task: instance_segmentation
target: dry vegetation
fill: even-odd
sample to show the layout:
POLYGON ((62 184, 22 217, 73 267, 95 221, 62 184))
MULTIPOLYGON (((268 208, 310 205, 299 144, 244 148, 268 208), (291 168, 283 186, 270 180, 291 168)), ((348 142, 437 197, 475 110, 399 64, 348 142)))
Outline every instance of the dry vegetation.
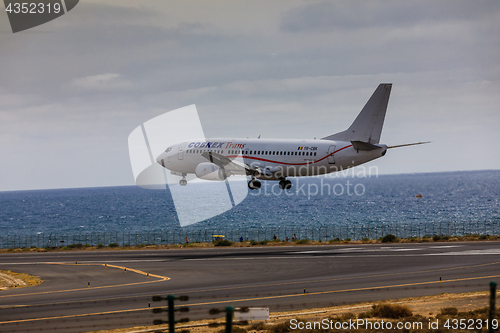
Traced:
MULTIPOLYGON (((443 294, 434 296, 416 297, 397 300, 392 300, 382 303, 363 303, 325 308, 304 310, 299 312, 289 312, 271 313, 271 320, 267 322, 251 322, 250 324, 233 329, 233 333, 285 333, 289 332, 300 333, 323 333, 343 331, 354 332, 347 330, 326 330, 290 329, 290 320, 294 319, 305 322, 321 321, 325 318, 334 322, 362 319, 371 321, 400 322, 426 322, 439 319, 442 324, 446 319, 486 319, 488 315, 488 292, 475 292, 473 293, 451 294, 443 294)), ((224 325, 216 328, 211 328, 206 325, 199 327, 188 327, 186 326, 205 324, 216 322, 223 323, 224 319, 220 318, 216 320, 205 320, 187 323, 184 329, 188 329, 192 333, 215 333, 224 332, 224 325)), ((113 330, 99 331, 95 332, 104 333, 145 332, 149 330, 158 329, 164 326, 147 326, 113 330)), ((387 331, 378 329, 379 330, 356 330, 355 332, 398 332, 398 330, 387 331)), ((450 330, 443 329, 430 331, 424 326, 424 330, 418 330, 418 332, 449 332, 450 330)), ((417 332, 407 330, 404 332, 417 332)), ((182 326, 178 326, 179 332, 182 326)), ((500 307, 496 312, 500 312, 500 307)))
POLYGON ((378 239, 366 239, 354 241, 348 238, 346 239, 333 239, 326 241, 310 241, 305 239, 288 241, 274 240, 263 240, 261 241, 249 240, 241 242, 232 242, 227 240, 210 242, 198 242, 179 244, 159 245, 149 244, 129 245, 121 246, 116 243, 111 243, 107 245, 99 244, 95 247, 88 244, 72 244, 67 246, 39 248, 35 247, 0 249, 0 253, 44 252, 51 251, 63 251, 122 250, 162 249, 210 248, 222 246, 237 247, 283 246, 319 245, 344 244, 369 244, 392 243, 415 243, 438 242, 457 242, 480 241, 496 241, 500 240, 500 236, 473 235, 463 236, 438 236, 417 238, 413 237, 401 239, 389 234, 378 239))
POLYGON ((42 283, 42 280, 38 277, 30 275, 25 273, 21 273, 13 272, 9 270, 0 270, 0 289, 2 290, 14 288, 34 286, 42 283))

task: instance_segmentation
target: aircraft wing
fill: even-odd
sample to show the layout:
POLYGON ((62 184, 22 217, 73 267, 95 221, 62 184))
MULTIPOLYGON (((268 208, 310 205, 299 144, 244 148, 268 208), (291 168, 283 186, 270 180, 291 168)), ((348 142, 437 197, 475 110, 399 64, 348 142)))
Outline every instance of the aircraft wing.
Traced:
POLYGON ((220 154, 213 152, 205 152, 201 154, 201 155, 212 163, 215 164, 226 171, 230 171, 232 174, 249 175, 260 175, 273 176, 273 174, 279 171, 282 171, 282 169, 278 167, 265 167, 263 168, 245 163, 241 162, 236 159, 232 160, 220 154))
POLYGON ((227 171, 231 171, 236 174, 245 174, 254 172, 258 172, 258 168, 252 166, 245 163, 240 162, 236 160, 232 160, 223 155, 213 152, 205 152, 200 154, 209 161, 214 164, 227 171))

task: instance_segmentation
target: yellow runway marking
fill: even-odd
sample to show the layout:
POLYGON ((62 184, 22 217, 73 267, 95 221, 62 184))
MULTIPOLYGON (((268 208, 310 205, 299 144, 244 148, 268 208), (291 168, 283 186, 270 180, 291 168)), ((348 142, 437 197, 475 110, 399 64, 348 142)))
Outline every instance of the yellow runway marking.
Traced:
MULTIPOLYGON (((439 281, 428 281, 426 282, 422 282, 403 284, 383 286, 369 287, 348 289, 342 290, 336 290, 316 292, 307 293, 307 295, 315 295, 328 294, 368 290, 385 289, 403 287, 420 285, 433 284, 439 283, 439 281)), ((299 292, 298 294, 294 294, 273 296, 269 296, 253 298, 242 299, 222 301, 201 303, 191 304, 187 304, 183 306, 195 306, 217 304, 235 302, 253 301, 257 300, 274 299, 294 297, 308 297, 299 292)), ((470 280, 474 280, 500 277, 500 275, 494 275, 492 276, 488 276, 467 278, 446 280, 443 280, 442 283, 463 281, 470 280)))
POLYGON ((293 282, 289 282, 270 284, 266 284, 251 286, 228 287, 222 288, 209 289, 201 290, 185 291, 182 293, 194 293, 210 291, 235 290, 234 289, 250 288, 249 287, 255 288, 286 285, 311 283, 324 282, 347 280, 360 279, 379 277, 401 275, 416 274, 445 271, 463 269, 493 265, 500 264, 500 262, 493 262, 495 263, 490 263, 474 265, 439 269, 408 272, 394 273, 389 274, 369 275, 359 276, 355 277, 337 278, 332 279, 314 280, 293 282))
POLYGON ((40 321, 57 319, 72 318, 89 316, 100 315, 108 314, 121 313, 131 312, 144 311, 144 310, 148 311, 148 308, 141 308, 139 309, 120 310, 103 312, 72 315, 60 316, 53 317, 37 318, 29 319, 17 320, 0 322, 0 324, 18 323, 23 322, 40 321))
MULTIPOLYGON (((315 292, 309 293, 305 296, 301 293, 284 295, 270 296, 260 297, 241 299, 225 300, 209 302, 188 304, 184 304, 181 306, 194 306, 209 305, 239 302, 245 302, 270 299, 290 298, 291 297, 306 297, 311 295, 315 295, 339 293, 368 290, 386 289, 421 285, 438 284, 440 281, 428 281, 424 282, 420 282, 403 284, 369 287, 358 288, 339 290, 334 290, 315 292)), ((62 316, 39 318, 6 321, 0 322, 0 324, 20 323, 21 322, 37 321, 59 319, 79 317, 119 313, 134 312, 148 310, 147 308, 141 308, 137 309, 121 310, 102 312, 92 313, 62 316)), ((486 276, 465 278, 458 279, 442 280, 442 283, 449 283, 454 282, 474 280, 496 278, 500 277, 500 275, 494 275, 490 276, 486 276)))
MULTIPOLYGON (((317 280, 290 282, 249 286, 229 287, 187 291, 182 292, 185 294, 190 293, 195 293, 211 291, 231 290, 247 288, 256 288, 287 285, 335 281, 359 279, 378 277, 401 275, 416 274, 464 269, 500 264, 500 262, 490 263, 482 264, 439 269, 396 273, 352 277, 317 280)), ((162 278, 158 281, 149 281, 126 284, 97 287, 93 287, 90 289, 106 288, 132 285, 165 281, 171 278, 152 274, 152 277, 162 278)), ((26 294, 8 295, 0 296, 0 298, 5 297, 13 297, 29 295, 45 294, 76 291, 87 290, 89 288, 81 288, 79 289, 75 289, 58 291, 44 292, 26 294)), ((16 307, 21 307, 38 306, 48 304, 55 304, 66 303, 83 302, 81 301, 76 301, 72 302, 46 303, 28 305, 16 305, 16 307)), ((106 300, 110 300, 126 298, 132 298, 129 296, 124 297, 105 298, 106 300)), ((147 273, 137 270, 127 269, 146 276, 147 273)), ((74 265, 70 263, 46 263, 49 264, 74 265)), ((112 265, 107 266, 123 269, 126 267, 112 265)), ((81 265, 105 265, 103 264, 78 264, 81 265)), ((104 299, 93 299, 87 302, 103 300, 104 299)))
MULTIPOLYGON (((31 295, 51 294, 56 293, 70 292, 86 290, 93 289, 98 289, 111 288, 143 284, 154 283, 166 281, 171 279, 169 277, 153 274, 149 274, 149 277, 158 278, 158 280, 152 281, 137 282, 115 285, 100 286, 88 288, 82 288, 63 290, 40 292, 38 292, 21 294, 5 295, 0 296, 0 298, 9 297, 15 297, 31 295)), ((78 265, 67 263, 57 263, 42 263, 45 265, 59 265, 82 266, 103 266, 107 265, 107 267, 115 268, 123 270, 127 269, 127 272, 133 272, 141 275, 148 276, 149 273, 138 270, 121 266, 112 265, 108 264, 78 264, 78 265)))

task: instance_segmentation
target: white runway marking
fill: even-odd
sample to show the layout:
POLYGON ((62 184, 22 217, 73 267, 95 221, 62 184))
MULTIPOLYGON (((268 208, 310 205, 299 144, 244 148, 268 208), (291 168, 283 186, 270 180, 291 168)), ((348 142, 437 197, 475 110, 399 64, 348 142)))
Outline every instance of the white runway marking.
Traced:
MULTIPOLYGON (((78 264, 96 263, 100 264, 101 263, 120 263, 143 262, 156 262, 167 261, 169 260, 155 259, 151 259, 147 260, 113 260, 105 261, 107 260, 91 261, 78 261, 78 264)), ((48 261, 44 262, 16 262, 0 263, 0 265, 27 265, 50 264, 75 264, 75 261, 48 261)))
POLYGON ((452 255, 450 256, 457 255, 500 255, 500 250, 497 250, 493 249, 491 250, 472 250, 460 252, 448 252, 438 253, 426 254, 429 255, 452 255))
POLYGON ((330 252, 328 251, 303 251, 299 252, 294 252, 294 254, 304 254, 313 253, 317 253, 330 252))

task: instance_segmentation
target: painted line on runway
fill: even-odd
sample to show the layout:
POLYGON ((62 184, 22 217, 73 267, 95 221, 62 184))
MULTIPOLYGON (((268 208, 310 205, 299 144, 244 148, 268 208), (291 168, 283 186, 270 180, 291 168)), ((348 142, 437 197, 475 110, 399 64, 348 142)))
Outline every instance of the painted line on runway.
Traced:
MULTIPOLYGON (((247 288, 257 288, 279 286, 298 284, 311 283, 326 282, 346 280, 362 279, 379 277, 399 275, 418 274, 425 273, 446 271, 462 269, 468 269, 478 267, 495 265, 496 264, 500 264, 500 262, 493 262, 495 263, 490 263, 457 267, 432 270, 417 271, 385 274, 362 276, 341 278, 317 280, 290 282, 249 286, 228 287, 186 291, 182 291, 182 293, 194 293, 216 291, 231 290, 247 288)), ((92 299, 83 301, 81 300, 70 302, 42 303, 27 305, 18 305, 2 307, 3 308, 28 307, 42 306, 46 305, 63 304, 100 301, 105 300, 112 300, 128 298, 143 297, 153 296, 151 295, 142 295, 138 296, 129 296, 92 299)), ((12 295, 0 296, 1 297, 29 295, 33 295, 34 294, 24 294, 20 295, 12 295)), ((84 288, 76 290, 88 290, 88 288, 84 288)), ((150 282, 142 282, 146 284, 150 282)), ((159 281, 151 281, 154 282, 161 282, 159 281)), ((51 291, 46 293, 52 293, 51 291)))
POLYGON ((38 318, 26 319, 0 322, 0 324, 5 324, 16 323, 27 322, 38 321, 49 320, 58 319, 73 318, 89 316, 102 315, 108 314, 123 313, 130 312, 145 311, 149 311, 147 307, 145 308, 135 309, 121 310, 109 311, 105 312, 91 313, 82 314, 70 315, 62 316, 50 317, 38 318))
MULTIPOLYGON (((492 275, 490 276, 472 277, 468 278, 452 279, 439 281, 439 280, 402 284, 381 286, 357 288, 340 290, 334 290, 315 292, 310 292, 305 296, 301 293, 284 295, 270 296, 240 299, 226 300, 200 303, 184 304, 181 306, 196 306, 220 304, 239 302, 245 302, 270 299, 276 299, 296 297, 306 297, 312 295, 317 295, 339 293, 358 291, 373 290, 396 288, 422 285, 450 283, 455 282, 475 280, 495 278, 500 277, 500 275, 492 275)), ((61 316, 26 319, 25 319, 0 322, 0 324, 8 324, 26 322, 71 318, 119 313, 143 311, 148 310, 147 308, 140 308, 138 309, 134 309, 110 311, 102 312, 81 314, 61 316)))
POLYGON ((82 288, 63 290, 40 292, 20 294, 6 295, 1 295, 0 298, 9 297, 15 297, 33 295, 50 294, 68 292, 80 291, 85 290, 96 289, 113 288, 118 287, 135 285, 153 283, 161 282, 166 281, 171 279, 169 277, 152 274, 138 270, 121 266, 106 264, 80 264, 60 263, 55 262, 51 263, 43 263, 45 264, 60 265, 83 266, 99 266, 115 268, 130 271, 142 275, 156 278, 159 280, 151 281, 137 282, 122 284, 114 285, 100 286, 88 288, 82 288))
MULTIPOLYGON (((169 261, 171 260, 157 259, 138 259, 136 260, 121 260, 99 261, 81 261, 81 264, 94 263, 100 264, 103 263, 110 263, 108 262, 117 263, 121 263, 142 262, 162 262, 169 261)), ((28 265, 49 264, 53 264, 57 263, 62 264, 74 264, 74 262, 66 262, 62 261, 58 262, 48 261, 43 261, 41 262, 9 262, 5 263, 5 262, 0 263, 0 265, 28 265)))
POLYGON ((343 255, 345 254, 337 255, 311 256, 283 256, 261 257, 253 257, 231 258, 202 258, 184 259, 187 261, 210 261, 233 260, 265 260, 286 259, 290 259, 333 258, 364 258, 387 257, 413 257, 436 256, 459 255, 499 255, 500 252, 485 252, 481 253, 471 252, 456 252, 434 253, 403 254, 375 254, 371 255, 364 252, 359 252, 359 255, 343 255))
POLYGON ((257 300, 274 299, 296 297, 307 297, 309 295, 315 295, 328 294, 348 292, 369 290, 388 289, 393 288, 414 286, 421 285, 445 283, 474 280, 494 278, 500 277, 500 275, 493 275, 491 276, 474 277, 468 278, 454 279, 438 281, 431 281, 403 284, 383 286, 369 287, 348 289, 342 290, 335 290, 316 292, 311 292, 306 294, 306 296, 302 293, 292 294, 287 295, 269 296, 252 298, 231 300, 215 302, 206 302, 204 303, 186 304, 182 306, 195 306, 217 304, 236 302, 255 301, 257 300))
POLYGON ((387 276, 404 275, 437 272, 455 270, 495 265, 500 264, 500 262, 493 262, 484 264, 472 265, 438 269, 430 270, 417 271, 407 272, 393 273, 363 276, 350 277, 329 279, 289 282, 271 284, 267 284, 251 286, 246 286, 230 287, 210 289, 197 290, 187 291, 183 291, 183 293, 194 293, 211 291, 215 291, 230 290, 248 288, 250 287, 255 288, 288 285, 308 283, 326 282, 346 280, 362 279, 387 276))

